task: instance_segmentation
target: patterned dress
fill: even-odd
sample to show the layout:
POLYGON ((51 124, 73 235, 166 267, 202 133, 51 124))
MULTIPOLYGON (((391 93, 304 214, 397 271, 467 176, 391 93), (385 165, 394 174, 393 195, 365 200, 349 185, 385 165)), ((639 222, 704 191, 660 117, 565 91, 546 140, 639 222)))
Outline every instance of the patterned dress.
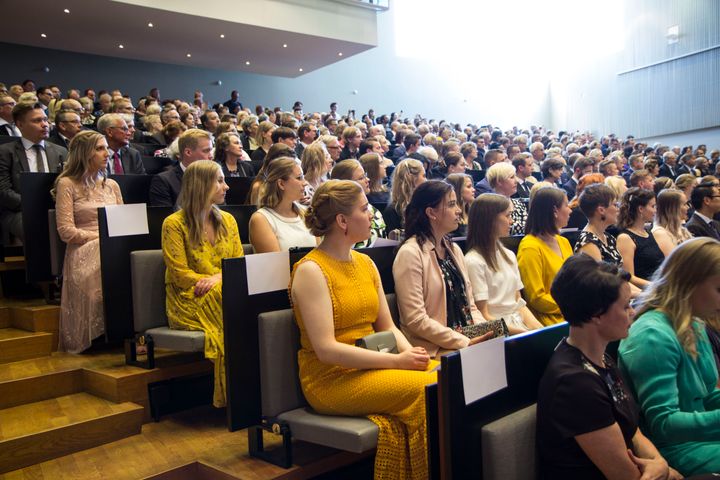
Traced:
POLYGON ((107 205, 123 204, 122 196, 118 184, 109 178, 103 186, 100 182, 92 188, 65 177, 60 179, 57 186, 56 211, 57 230, 60 237, 67 245, 64 259, 59 330, 59 350, 77 354, 91 347, 91 341, 104 333, 104 319, 102 289, 100 273, 100 260, 97 209, 107 205))
POLYGON ((593 244, 598 248, 601 254, 601 258, 603 262, 609 263, 617 266, 621 266, 623 262, 622 256, 617 249, 616 242, 616 238, 610 234, 606 234, 606 244, 600 238, 592 232, 587 230, 583 230, 580 235, 574 249, 575 253, 579 253, 582 247, 588 244, 593 244))
MULTIPOLYGON (((426 371, 382 369, 367 370, 351 369, 323 363, 317 358, 307 334, 299 309, 294 305, 294 312, 301 334, 301 348, 298 355, 300 381, 306 399, 318 413, 330 415, 366 416, 379 426, 379 432, 374 475, 376 479, 425 479, 428 475, 424 386, 437 382, 437 374, 431 370, 437 366, 437 362, 431 362, 426 371)), ((378 289, 380 282, 371 258, 352 250, 350 261, 340 261, 315 248, 296 265, 293 274, 301 263, 312 261, 320 267, 327 282, 333 307, 333 318, 336 341, 352 345, 359 338, 374 333, 373 324, 377 319, 379 308, 378 289)))
POLYGON ((216 238, 214 246, 205 237, 199 246, 193 246, 190 241, 188 228, 186 224, 184 211, 180 210, 165 219, 162 230, 162 246, 166 268, 166 309, 170 327, 179 330, 200 330, 205 332, 205 357, 212 360, 214 364, 214 395, 213 404, 217 407, 224 407, 226 399, 225 386, 224 347, 222 303, 222 281, 215 284, 209 292, 198 298, 194 293, 194 286, 200 279, 220 273, 222 259, 243 256, 243 251, 237 225, 233 216, 226 212, 221 212, 223 222, 228 232, 225 236, 216 238))

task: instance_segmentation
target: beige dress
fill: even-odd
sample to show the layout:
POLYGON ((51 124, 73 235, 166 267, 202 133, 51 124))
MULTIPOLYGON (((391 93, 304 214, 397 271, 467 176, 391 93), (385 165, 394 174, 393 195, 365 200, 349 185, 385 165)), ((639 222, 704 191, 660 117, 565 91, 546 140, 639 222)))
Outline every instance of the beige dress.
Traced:
POLYGON ((118 184, 109 178, 104 186, 100 183, 93 187, 87 187, 66 177, 58 181, 56 200, 56 217, 59 236, 67 244, 63 268, 63 274, 59 334, 59 350, 77 354, 90 347, 92 340, 104 334, 104 319, 100 265, 99 241, 97 209, 107 205, 123 204, 122 196, 118 184))

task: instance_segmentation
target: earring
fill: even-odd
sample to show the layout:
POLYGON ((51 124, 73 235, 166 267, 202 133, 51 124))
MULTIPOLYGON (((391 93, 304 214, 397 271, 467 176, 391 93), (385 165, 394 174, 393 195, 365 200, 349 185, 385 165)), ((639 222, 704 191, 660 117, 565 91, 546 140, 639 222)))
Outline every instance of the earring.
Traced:
POLYGON ((600 220, 604 222, 606 220, 606 216, 605 215, 601 215, 600 220))
POLYGON ((344 231, 344 235, 347 236, 348 231, 347 227, 344 231))

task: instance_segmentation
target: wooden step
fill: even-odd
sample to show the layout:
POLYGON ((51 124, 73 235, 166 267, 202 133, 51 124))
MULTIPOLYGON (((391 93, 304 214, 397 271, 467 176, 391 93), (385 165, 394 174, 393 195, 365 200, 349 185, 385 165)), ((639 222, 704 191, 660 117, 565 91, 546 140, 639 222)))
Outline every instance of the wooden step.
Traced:
POLYGON ((0 410, 0 474, 114 441, 140 433, 143 419, 143 408, 136 404, 128 402, 117 404, 86 393, 76 393, 46 400, 17 406, 0 410))
POLYGON ((28 404, 83 391, 83 371, 79 369, 72 370, 51 372, 40 375, 10 380, 0 381, 0 410, 24 404, 28 404))
POLYGON ((0 364, 12 362, 51 355, 53 337, 52 333, 38 332, 31 332, 24 330, 13 328, 2 328, 0 331, 0 364))
POLYGON ((33 306, 12 307, 10 311, 11 325, 16 328, 34 332, 42 332, 51 333, 53 337, 52 343, 53 347, 52 351, 57 351, 58 340, 60 307, 56 305, 39 305, 33 306))

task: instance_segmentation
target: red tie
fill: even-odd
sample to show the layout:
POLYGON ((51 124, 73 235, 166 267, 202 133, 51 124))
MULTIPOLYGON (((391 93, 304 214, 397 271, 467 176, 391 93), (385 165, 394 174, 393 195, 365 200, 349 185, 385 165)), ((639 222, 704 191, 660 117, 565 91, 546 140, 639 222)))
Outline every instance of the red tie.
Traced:
POLYGON ((113 155, 113 166, 114 174, 118 175, 119 174, 123 174, 123 170, 119 154, 116 150, 113 155))

